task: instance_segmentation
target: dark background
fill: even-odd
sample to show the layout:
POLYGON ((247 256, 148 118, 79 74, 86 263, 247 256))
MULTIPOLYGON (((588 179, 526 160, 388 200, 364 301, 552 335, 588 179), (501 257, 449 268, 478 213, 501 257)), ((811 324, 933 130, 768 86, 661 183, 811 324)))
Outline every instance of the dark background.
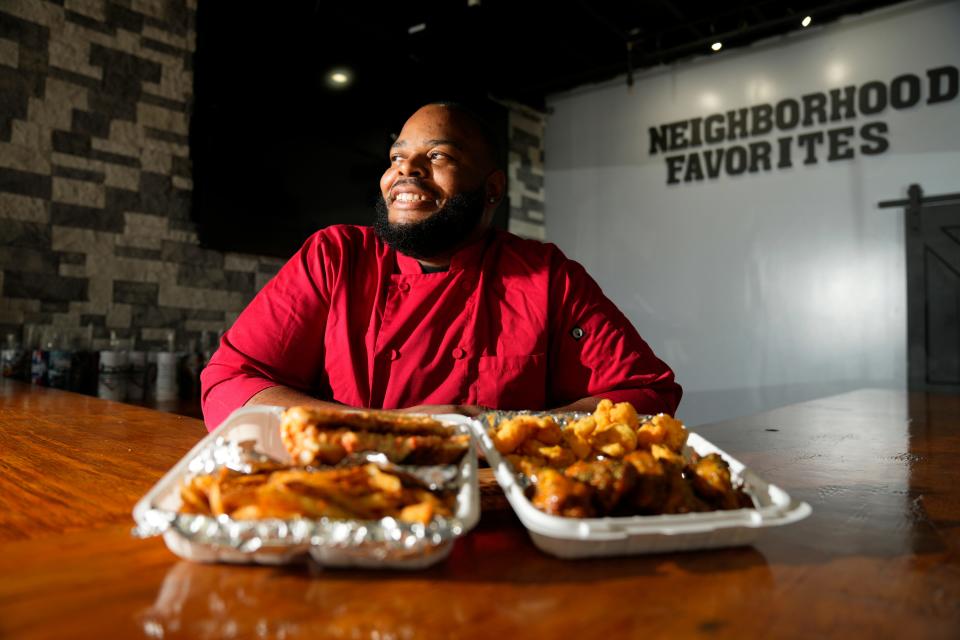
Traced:
MULTIPOLYGON (((420 105, 434 100, 457 100, 479 112, 497 131, 507 131, 507 109, 487 98, 485 88, 470 73, 456 72, 455 56, 441 66, 429 68, 410 50, 405 20, 401 30, 358 18, 348 27, 307 3, 292 3, 281 11, 266 11, 231 3, 202 2, 197 14, 196 101, 191 133, 195 188, 193 212, 202 244, 210 248, 289 257, 314 230, 335 223, 371 224, 380 177, 389 165, 388 150, 407 117, 420 105), (341 66, 349 68, 356 79, 348 89, 330 89, 325 79, 330 69, 341 66)), ((505 228, 508 203, 502 204, 495 223, 505 228)))

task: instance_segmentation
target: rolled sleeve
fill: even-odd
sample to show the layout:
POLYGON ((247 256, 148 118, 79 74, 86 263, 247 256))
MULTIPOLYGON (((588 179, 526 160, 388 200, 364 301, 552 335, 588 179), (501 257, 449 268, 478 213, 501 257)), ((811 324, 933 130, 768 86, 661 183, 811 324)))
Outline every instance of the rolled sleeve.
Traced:
POLYGON ((276 382, 262 377, 250 375, 237 375, 231 368, 224 368, 224 365, 211 363, 201 375, 204 391, 202 405, 204 420, 207 427, 211 431, 222 423, 234 410, 248 402, 250 398, 267 388, 278 386, 276 382))

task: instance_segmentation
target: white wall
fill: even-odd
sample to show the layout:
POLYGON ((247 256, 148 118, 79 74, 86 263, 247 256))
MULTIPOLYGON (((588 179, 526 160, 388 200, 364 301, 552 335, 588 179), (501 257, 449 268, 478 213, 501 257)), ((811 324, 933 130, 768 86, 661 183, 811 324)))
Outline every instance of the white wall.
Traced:
MULTIPOLYGON (((551 97, 545 144, 546 237, 584 265, 677 375, 686 392, 678 416, 695 425, 865 386, 905 386, 906 377, 906 316, 905 253, 902 209, 877 209, 878 201, 903 198, 910 183, 919 182, 927 194, 960 192, 960 99, 926 105, 927 87, 918 106, 783 132, 756 139, 767 139, 875 121, 887 122, 889 149, 881 154, 827 163, 822 146, 818 164, 802 165, 802 154, 794 148, 792 168, 669 185, 663 152, 650 156, 648 127, 694 117, 875 80, 888 83, 899 74, 912 73, 924 78, 927 69, 960 63, 960 1, 908 3, 743 49, 726 52, 640 75, 630 91, 623 78, 551 97)), ((701 149, 732 146, 741 142, 726 142, 701 149)), ((851 147, 857 149, 863 140, 854 136, 851 147)))

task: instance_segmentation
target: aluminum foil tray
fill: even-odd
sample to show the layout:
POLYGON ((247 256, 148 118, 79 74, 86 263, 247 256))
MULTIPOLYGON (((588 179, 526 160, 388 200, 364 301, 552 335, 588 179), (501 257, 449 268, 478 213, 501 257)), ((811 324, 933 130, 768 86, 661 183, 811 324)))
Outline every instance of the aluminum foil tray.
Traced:
MULTIPOLYGON (((718 453, 728 462, 734 482, 740 482, 754 504, 754 508, 686 514, 591 518, 567 518, 548 514, 535 508, 525 494, 526 481, 497 451, 488 433, 490 426, 520 413, 546 415, 535 412, 493 411, 479 416, 471 422, 474 435, 509 503, 527 529, 535 545, 543 551, 562 558, 576 558, 642 554, 736 546, 752 544, 771 528, 796 522, 808 517, 812 511, 808 503, 795 501, 782 489, 763 480, 737 460, 696 433, 689 433, 686 453, 693 451, 701 455, 718 453)), ((549 414, 563 425, 588 413, 549 414)))
MULTIPOLYGON (((427 567, 442 560, 450 553, 454 540, 474 527, 479 518, 479 492, 476 448, 472 439, 467 454, 459 465, 457 502, 453 518, 436 518, 427 525, 402 522, 389 518, 373 521, 301 518, 286 520, 272 519, 241 521, 228 518, 179 513, 180 501, 179 488, 184 478, 198 473, 210 473, 224 466, 240 470, 251 461, 263 456, 285 463, 292 462, 279 437, 282 408, 257 406, 237 410, 179 461, 134 507, 135 535, 142 537, 162 535, 167 546, 178 556, 192 561, 273 564, 300 562, 310 557, 324 566, 413 569, 427 567)), ((468 418, 452 415, 433 416, 463 433, 470 433, 468 418)))

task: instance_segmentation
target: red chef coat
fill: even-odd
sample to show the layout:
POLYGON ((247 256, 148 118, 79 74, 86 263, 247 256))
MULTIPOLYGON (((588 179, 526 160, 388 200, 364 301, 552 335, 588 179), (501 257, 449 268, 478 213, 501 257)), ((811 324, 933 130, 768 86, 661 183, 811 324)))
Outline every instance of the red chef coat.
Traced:
POLYGON ((641 413, 674 412, 682 394, 672 372, 654 353, 579 263, 567 259, 557 247, 494 230, 453 256, 447 272, 423 273, 419 263, 382 243, 369 227, 340 225, 326 228, 312 235, 301 249, 259 293, 224 336, 221 345, 202 374, 204 418, 210 430, 259 391, 279 384, 354 407, 400 408, 421 404, 466 404, 505 409, 543 409, 561 406, 590 395, 632 402, 641 413))

